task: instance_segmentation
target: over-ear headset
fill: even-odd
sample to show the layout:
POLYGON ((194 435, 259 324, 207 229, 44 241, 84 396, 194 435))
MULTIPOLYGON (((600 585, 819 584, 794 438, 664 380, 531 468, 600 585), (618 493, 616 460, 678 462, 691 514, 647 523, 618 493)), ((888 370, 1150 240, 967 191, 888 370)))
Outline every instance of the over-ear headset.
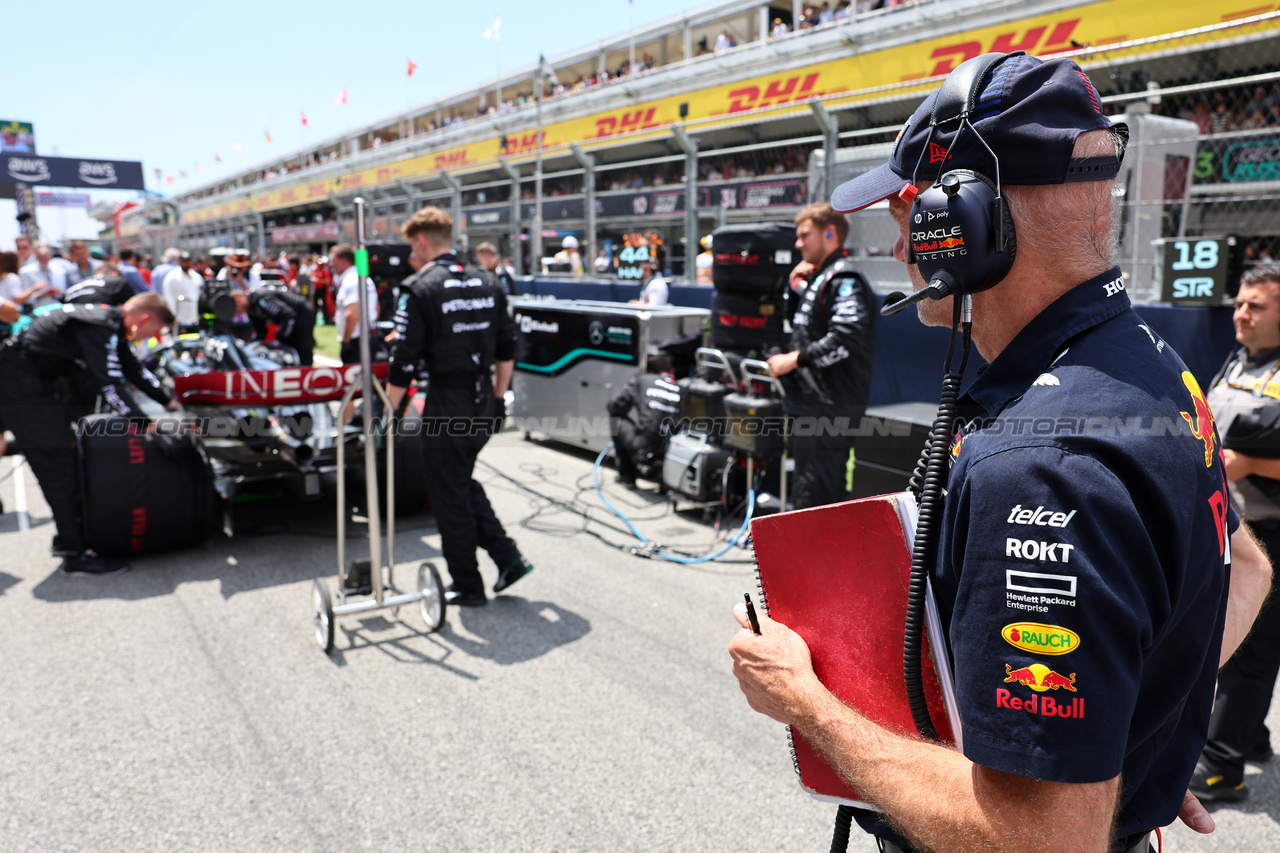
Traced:
POLYGON ((969 130, 991 155, 995 179, 968 168, 947 171, 913 200, 908 217, 907 264, 916 264, 922 276, 930 282, 931 299, 953 294, 968 295, 993 287, 1007 275, 1016 257, 1016 238, 1013 220, 1001 191, 999 160, 969 120, 981 88, 989 73, 1006 58, 1023 54, 1019 51, 1011 54, 989 53, 965 62, 951 73, 938 90, 932 112, 929 137, 918 158, 912 182, 913 187, 925 152, 932 150, 932 135, 940 128, 955 127, 955 133, 943 159, 943 164, 965 131, 969 130))

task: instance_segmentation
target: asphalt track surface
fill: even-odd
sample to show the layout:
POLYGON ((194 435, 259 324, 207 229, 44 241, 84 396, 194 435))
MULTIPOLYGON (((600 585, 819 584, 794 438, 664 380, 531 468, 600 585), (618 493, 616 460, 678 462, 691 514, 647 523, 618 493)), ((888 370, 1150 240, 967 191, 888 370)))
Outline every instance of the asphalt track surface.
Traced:
MULTIPOLYGON (((53 526, 33 477, 26 472, 33 527, 20 533, 14 510, 14 476, 0 482, 0 641, 0 849, 7 851, 495 851, 827 851, 834 807, 812 802, 795 781, 781 726, 749 710, 730 671, 726 643, 737 628, 729 608, 755 585, 749 556, 738 548, 716 563, 688 566, 631 556, 621 548, 632 541, 589 492, 591 458, 507 433, 489 443, 477 471, 498 513, 537 569, 483 609, 451 609, 440 633, 425 634, 416 608, 339 618, 335 651, 325 657, 312 637, 310 583, 335 576, 334 504, 279 501, 237 506, 237 538, 218 537, 192 550, 137 559, 130 573, 112 578, 63 578, 47 549, 53 526)), ((1165 834, 1165 851, 1280 850, 1280 765, 1279 761, 1249 770, 1250 800, 1215 810, 1218 832, 1204 838, 1179 827, 1165 834)), ((710 548, 714 534, 695 513, 675 514, 658 498, 610 487, 609 492, 653 538, 694 552, 710 548)), ((398 580, 409 586, 419 561, 439 558, 439 535, 428 513, 401 518, 397 539, 398 580)), ((367 547, 360 524, 351 526, 353 554, 367 547)), ((876 846, 856 833, 849 850, 871 852, 876 846)), ((482 556, 481 569, 490 585, 497 570, 482 556)))

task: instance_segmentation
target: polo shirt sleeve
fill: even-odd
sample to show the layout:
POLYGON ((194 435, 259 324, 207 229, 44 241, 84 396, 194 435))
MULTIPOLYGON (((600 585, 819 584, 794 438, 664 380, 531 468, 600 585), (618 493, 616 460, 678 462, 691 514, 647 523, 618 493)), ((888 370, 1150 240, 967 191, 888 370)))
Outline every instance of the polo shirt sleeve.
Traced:
POLYGON ((1158 530, 1148 530, 1123 482, 1098 460, 1053 446, 1011 448, 974 461, 961 484, 945 500, 957 502, 947 515, 952 536, 939 544, 956 577, 957 591, 949 630, 966 757, 983 767, 1044 780, 1084 784, 1111 779, 1121 772, 1131 720, 1135 712, 1144 655, 1160 625, 1168 620, 1169 589, 1159 569, 1158 530))

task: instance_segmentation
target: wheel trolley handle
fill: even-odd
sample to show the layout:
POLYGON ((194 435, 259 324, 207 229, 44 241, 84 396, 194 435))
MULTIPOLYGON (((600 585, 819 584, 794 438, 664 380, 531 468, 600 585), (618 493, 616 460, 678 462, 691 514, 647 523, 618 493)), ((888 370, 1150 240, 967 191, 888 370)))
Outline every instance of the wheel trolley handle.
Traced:
MULTIPOLYGON (((780 380, 772 375, 767 362, 756 359, 743 359, 741 363, 741 370, 744 381, 755 381, 768 384, 777 392, 780 398, 785 398, 786 392, 780 380)), ((782 510, 786 511, 787 483, 787 454, 785 442, 781 457, 779 499, 782 510)))
POLYGON ((780 397, 785 397, 785 390, 780 380, 773 376, 766 361, 754 359, 743 359, 740 365, 744 381, 748 380, 762 382, 768 384, 777 392, 780 397))
MULTIPOLYGON (((370 551, 370 572, 374 596, 378 606, 382 606, 384 595, 382 576, 381 514, 377 491, 376 464, 372 411, 373 393, 377 393, 386 408, 388 425, 386 461, 387 471, 388 519, 387 536, 388 584, 394 590, 394 430, 393 407, 388 395, 372 373, 369 319, 367 315, 366 292, 368 281, 368 255, 366 235, 365 199, 358 197, 354 200, 357 247, 355 254, 357 275, 361 371, 359 384, 353 383, 344 396, 339 408, 340 417, 351 403, 357 388, 362 390, 365 409, 362 425, 365 471, 374 473, 373 477, 366 475, 366 510, 370 551)), ((337 446, 338 490, 338 567, 340 600, 344 605, 346 597, 345 534, 345 431, 337 446)))
POLYGON ((723 351, 714 348, 700 347, 695 351, 695 364, 700 373, 704 367, 714 366, 723 369, 731 384, 735 385, 739 384, 739 379, 723 351))

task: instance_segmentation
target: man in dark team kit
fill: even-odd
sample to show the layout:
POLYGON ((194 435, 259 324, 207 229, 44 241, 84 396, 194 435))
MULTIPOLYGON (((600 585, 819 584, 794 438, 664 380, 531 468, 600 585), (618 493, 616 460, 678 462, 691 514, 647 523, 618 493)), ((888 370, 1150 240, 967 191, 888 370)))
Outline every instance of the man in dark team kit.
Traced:
POLYGON ((441 209, 427 206, 413 215, 403 226, 403 235, 413 248, 413 260, 419 271, 403 282, 395 316, 396 332, 389 361, 389 396, 397 411, 422 361, 430 375, 423 413, 423 442, 427 483, 441 535, 443 553, 452 579, 446 593, 448 602, 466 606, 481 606, 488 602, 476 558, 477 546, 484 548, 500 569, 494 593, 510 586, 532 570, 496 517, 482 487, 471 477, 478 454, 500 421, 504 395, 514 367, 515 331, 502 288, 490 274, 476 267, 464 267, 451 249, 452 219, 441 209))
POLYGON ((792 419, 790 447, 795 463, 792 497, 796 510, 852 499, 855 460, 853 435, 859 426, 869 397, 875 338, 874 300, 866 280, 851 266, 843 246, 849 230, 848 219, 825 203, 808 204, 796 217, 797 248, 804 259, 791 276, 804 275, 806 282, 792 320, 792 351, 769 358, 770 372, 782 378, 786 392, 784 407, 792 419))
POLYGON ((64 558, 60 570, 69 575, 107 575, 127 570, 127 563, 100 557, 87 547, 81 526, 79 507, 79 474, 71 418, 97 395, 110 410, 133 421, 139 430, 147 429, 148 422, 125 385, 130 380, 172 407, 172 402, 157 383, 133 372, 138 362, 120 358, 120 349, 128 341, 146 340, 173 323, 173 316, 161 295, 150 292, 131 297, 122 307, 70 304, 38 319, 0 349, 0 407, 4 421, 0 427, 11 430, 37 478, 53 514, 57 532, 53 541, 53 553, 64 558))
POLYGON ((675 384, 670 361, 666 356, 657 355, 647 359, 646 374, 634 376, 610 401, 608 407, 615 444, 615 457, 619 483, 629 488, 636 486, 637 461, 648 453, 661 460, 670 435, 664 430, 664 421, 674 421, 680 416, 681 388, 675 384))
POLYGON ((83 279, 66 290, 62 297, 63 304, 75 304, 120 306, 137 293, 129 281, 121 275, 104 275, 100 273, 83 279))
MULTIPOLYGON (((928 193, 928 212, 956 218, 953 235, 965 249, 937 269, 972 289, 972 341, 988 365, 960 399, 961 427, 952 442, 933 518, 937 537, 927 568, 951 662, 963 749, 886 730, 834 697, 815 676, 805 641, 789 628, 763 617, 756 636, 739 604, 740 630, 730 644, 736 674, 752 708, 795 727, 863 797, 884 811, 856 818, 887 850, 1149 851, 1151 831, 1180 817, 1199 832, 1212 831, 1212 819, 1187 791, 1207 729, 1217 668, 1242 641, 1266 596, 1271 574, 1266 558, 1227 504, 1224 469, 1208 404, 1185 364, 1133 312, 1111 252, 1112 192, 1126 136, 1103 113, 1096 89, 1071 59, 1039 60, 1019 53, 978 56, 958 66, 906 123, 888 163, 836 189, 832 206, 849 212, 887 199, 901 235, 894 250, 918 293, 928 287, 919 253, 932 250, 917 193, 928 193), (991 201, 997 162, 1011 227, 991 201), (1036 637, 1069 639, 1069 647, 1036 643, 1036 637), (1152 428, 1137 431, 1114 428, 1133 419, 1152 428)), ((924 324, 950 326, 957 296, 944 296, 917 309, 924 324)))
POLYGON ((248 295, 249 316, 261 340, 268 342, 278 340, 294 348, 299 354, 300 363, 305 367, 313 364, 315 313, 310 300, 302 295, 293 293, 285 289, 265 284, 248 295))

